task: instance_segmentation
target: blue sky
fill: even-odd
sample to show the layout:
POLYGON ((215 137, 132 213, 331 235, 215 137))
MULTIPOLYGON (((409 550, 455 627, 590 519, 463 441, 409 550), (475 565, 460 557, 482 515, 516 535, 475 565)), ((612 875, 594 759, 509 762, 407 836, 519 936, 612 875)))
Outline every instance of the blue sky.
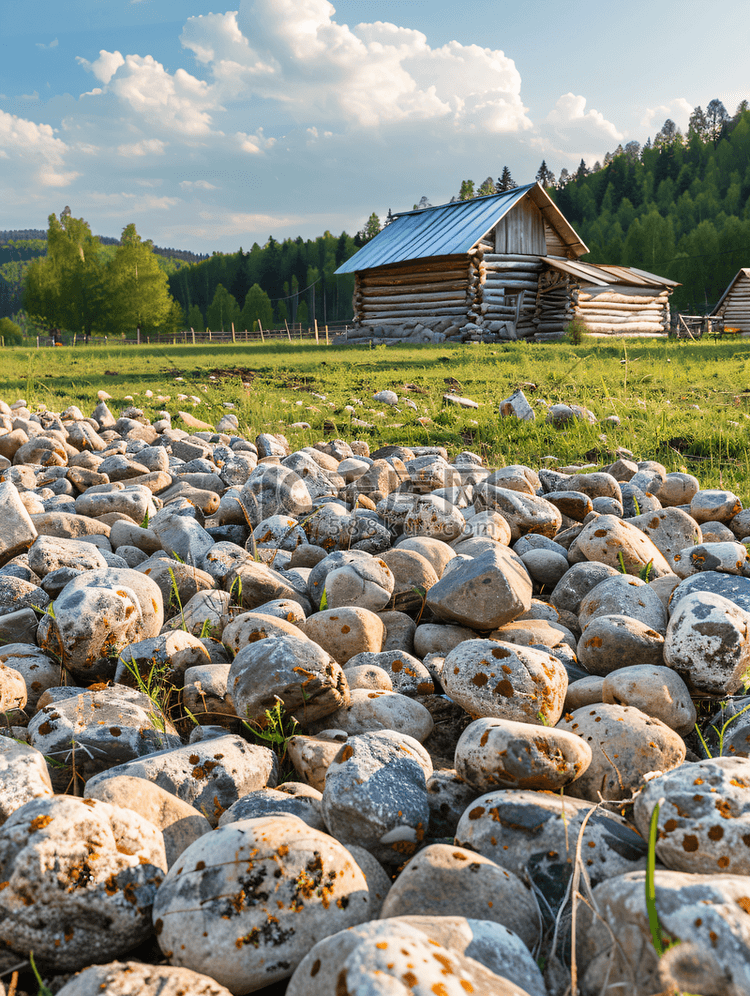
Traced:
POLYGON ((620 143, 652 137, 669 116, 684 130, 692 107, 719 97, 731 114, 741 99, 750 97, 747 4, 729 0, 709 8, 696 0, 633 0, 626 6, 579 0, 537 0, 536 4, 442 0, 233 0, 34 0, 0 0, 0 229, 45 228, 48 214, 68 205, 98 233, 117 236, 130 221, 158 244, 206 252, 235 250, 268 239, 357 231, 371 212, 408 209, 425 194, 434 204, 448 200, 465 178, 497 177, 506 164, 519 184, 531 181, 542 159, 557 173, 585 159, 591 164, 620 143))

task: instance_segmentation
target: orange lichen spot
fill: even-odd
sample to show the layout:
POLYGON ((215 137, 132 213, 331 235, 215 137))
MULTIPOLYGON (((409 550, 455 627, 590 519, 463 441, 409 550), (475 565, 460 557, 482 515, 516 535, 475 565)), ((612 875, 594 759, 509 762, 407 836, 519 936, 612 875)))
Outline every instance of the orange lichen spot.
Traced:
POLYGON ((715 807, 722 818, 728 819, 732 817, 731 806, 727 800, 717 800, 715 803, 715 807))
POLYGON ((743 911, 750 914, 750 897, 741 896, 743 897, 737 897, 736 901, 743 911))
POLYGON ((717 824, 709 829, 708 834, 709 839, 716 841, 721 840, 724 835, 724 831, 722 827, 717 824))
POLYGON ((342 634, 347 635, 350 631, 350 627, 347 625, 343 625, 341 629, 342 634))
POLYGON ((469 994, 471 994, 475 992, 474 986, 467 980, 460 980, 460 984, 463 989, 469 994))
POLYGON ((488 676, 483 673, 478 673, 471 678, 471 683, 480 688, 486 685, 488 681, 488 676))
MULTIPOLYGON (((480 806, 476 806, 470 811, 468 815, 470 820, 475 820, 481 817, 485 812, 485 808, 480 806)), ((750 834, 748 838, 750 840, 750 834)))
POLYGON ((49 815, 44 815, 34 818, 30 823, 30 829, 32 832, 43 829, 52 822, 53 817, 49 815))
POLYGON ((721 856, 717 861, 718 866, 723 869, 728 867, 730 863, 730 859, 726 856, 721 856))
POLYGON ((496 685, 494 690, 495 694, 499 694, 507 698, 513 697, 514 693, 513 687, 510 681, 505 678, 496 685))
POLYGON ((687 852, 693 852, 698 850, 698 838, 694 835, 689 834, 684 836, 682 845, 684 850, 687 852))
POLYGON ((386 950, 388 946, 388 944, 385 940, 380 942, 376 943, 376 948, 380 949, 381 950, 386 950))

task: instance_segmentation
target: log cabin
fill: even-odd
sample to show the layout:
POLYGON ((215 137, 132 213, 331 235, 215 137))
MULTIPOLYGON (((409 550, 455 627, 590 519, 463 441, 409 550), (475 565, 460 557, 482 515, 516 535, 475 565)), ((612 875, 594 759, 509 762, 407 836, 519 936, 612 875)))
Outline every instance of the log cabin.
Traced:
POLYGON ((723 317, 725 327, 736 328, 742 333, 750 334, 750 268, 742 268, 737 274, 729 285, 710 315, 723 317))
POLYGON ((336 270, 336 274, 355 274, 353 305, 355 327, 349 336, 397 340, 435 341, 447 338, 476 340, 486 338, 510 339, 559 336, 589 296, 601 305, 591 316, 599 327, 619 325, 620 312, 636 314, 626 331, 650 331, 657 323, 665 331, 662 295, 666 295, 668 323, 668 280, 658 287, 652 274, 619 267, 597 268, 576 261, 589 250, 538 182, 501 193, 394 215, 392 222, 336 270), (613 299, 606 298, 619 285, 613 299))

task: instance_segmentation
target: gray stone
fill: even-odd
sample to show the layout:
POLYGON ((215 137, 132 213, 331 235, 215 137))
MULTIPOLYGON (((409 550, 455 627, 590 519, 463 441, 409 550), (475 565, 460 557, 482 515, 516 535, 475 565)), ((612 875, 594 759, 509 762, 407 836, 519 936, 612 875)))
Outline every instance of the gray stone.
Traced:
POLYGON ((9 481, 3 481, 0 485, 0 513, 3 523, 3 533, 0 542, 0 564, 4 564, 29 548, 36 538, 37 530, 19 495, 18 489, 9 481))
POLYGON ((682 675, 690 687, 703 694, 718 695, 731 695, 739 689, 750 664, 750 614, 728 599, 708 591, 696 591, 683 597, 673 606, 664 644, 664 661, 682 675))
POLYGON ((347 563, 328 572, 325 579, 326 605, 329 610, 346 606, 360 607, 375 612, 385 608, 390 600, 395 584, 395 579, 385 562, 372 556, 369 560, 361 559, 347 563))
POLYGON ((532 591, 531 581, 521 560, 513 552, 499 545, 471 560, 459 563, 427 592, 427 606, 439 618, 477 629, 490 629, 516 618, 530 607, 532 591))
MULTIPOLYGON (((750 991, 750 916, 745 908, 747 891, 747 876, 675 872, 656 868, 655 877, 655 905, 662 934, 681 939, 677 953, 690 944, 703 970, 699 976, 711 986, 710 992, 737 995, 750 991)), ((582 909, 576 952, 582 996, 613 996, 626 991, 631 996, 648 996, 663 989, 658 976, 658 957, 653 943, 646 906, 645 871, 613 877, 595 887, 593 897, 598 915, 582 909)))
POLYGON ((658 666, 664 664, 664 637, 649 625, 628 615, 608 614, 594 617, 586 624, 577 646, 577 658, 582 667, 594 675, 604 676, 630 666, 658 666))
POLYGON ((16 810, 35 798, 51 796, 53 792, 45 758, 38 750, 24 743, 21 743, 3 736, 0 740, 0 825, 6 821, 16 810))
POLYGON ((222 813, 240 797, 257 788, 275 785, 277 777, 277 763, 275 755, 269 748, 251 744, 236 735, 226 734, 184 746, 149 754, 138 759, 115 767, 92 778, 85 788, 89 794, 107 779, 123 776, 142 778, 157 785, 193 806, 202 813, 212 826, 216 826, 222 813))
POLYGON ((526 881, 531 880, 539 887, 553 908, 560 904, 565 894, 584 817, 590 814, 583 831, 581 851, 589 877, 594 884, 645 866, 647 847, 643 839, 620 817, 600 809, 591 813, 591 803, 561 795, 510 789, 491 792, 476 799, 466 808, 456 831, 456 843, 489 858, 526 881))
POLYGON ((180 740, 175 729, 155 702, 143 693, 123 686, 96 690, 85 690, 41 708, 29 723, 30 743, 50 760, 50 773, 58 790, 64 792, 70 783, 76 786, 96 774, 136 758, 169 748, 179 747, 180 740))
POLYGON ((601 690, 601 702, 633 706, 645 713, 658 719, 684 737, 693 731, 696 720, 696 711, 687 686, 677 673, 669 667, 652 665, 629 665, 606 675, 601 690))
POLYGON ((96 785, 93 781, 85 787, 84 796, 104 802, 116 807, 132 810, 161 830, 163 836, 167 867, 171 867, 182 852, 198 838, 211 831, 211 824, 193 807, 158 785, 143 778, 121 775, 104 779, 96 785))
POLYGON ((114 657, 125 645, 158 635, 163 622, 162 594, 155 582, 142 573, 129 569, 106 568, 85 571, 68 583, 54 603, 54 615, 45 615, 39 625, 38 640, 44 650, 63 659, 66 668, 75 675, 92 680, 112 678, 115 671, 114 657))
POLYGON ((59 996, 99 996, 103 993, 116 993, 120 996, 184 996, 188 993, 192 996, 231 996, 230 991, 207 976, 182 967, 146 964, 132 961, 126 962, 113 961, 105 965, 93 965, 79 973, 58 991, 59 996))
POLYGON ((567 611, 578 614, 581 603, 585 596, 604 580, 611 577, 616 577, 619 573, 616 568, 600 563, 587 561, 573 565, 557 584, 549 597, 550 603, 560 611, 567 611))
POLYGON ((661 552, 673 570, 677 569, 675 557, 685 548, 702 541, 702 530, 696 521, 681 508, 671 506, 635 516, 628 521, 647 536, 661 552))
POLYGON ((569 787, 568 792, 574 797, 593 801, 626 799, 642 786, 646 774, 656 771, 668 771, 680 765, 685 760, 686 746, 681 737, 658 719, 649 716, 634 707, 611 704, 596 704, 578 709, 560 721, 559 728, 577 735, 587 741, 592 751, 592 760, 586 771, 569 787))
POLYGON ((650 821, 656 804, 660 803, 656 849, 658 859, 672 871, 694 872, 698 869, 705 874, 712 870, 719 874, 750 875, 750 759, 735 757, 716 757, 681 766, 648 782, 636 799, 633 819, 644 838, 648 838, 650 821))
POLYGON ((220 827, 243 820, 262 818, 273 816, 295 816, 315 829, 327 833, 321 810, 321 796, 319 792, 312 795, 290 795, 277 789, 265 788, 255 790, 241 797, 227 810, 222 815, 219 821, 220 827))
POLYGON ((539 650, 485 639, 465 641, 447 655, 442 674, 443 685, 447 694, 473 717, 493 717, 543 725, 555 726, 561 714, 567 686, 567 676, 564 666, 552 655, 539 650))
POLYGON ((482 855, 451 844, 432 844, 423 849, 408 862, 391 887, 381 912, 381 919, 414 915, 463 917, 494 922, 512 929, 531 950, 538 941, 540 928, 536 904, 525 885, 518 877, 482 855))
POLYGON ((342 844, 293 817, 270 817, 229 824, 195 842, 169 871, 156 896, 153 913, 159 945, 171 963, 205 973, 237 994, 251 992, 287 977, 318 940, 370 917, 369 891, 364 874, 342 844))
POLYGON ((659 633, 666 633, 667 617, 662 601, 646 582, 639 578, 622 574, 603 581, 585 596, 579 607, 579 622, 582 630, 594 620, 603 616, 626 616, 639 621, 659 633))
POLYGON ((384 670, 390 679, 393 690, 401 694, 410 696, 429 695, 434 692, 434 685, 430 672, 421 661, 409 654, 398 650, 391 650, 378 653, 366 653, 357 655, 348 660, 346 670, 358 665, 374 665, 384 670))
MULTIPOLYGON (((399 996, 407 992, 402 980, 406 979, 412 993, 440 993, 449 996, 462 996, 466 993, 486 993, 495 996, 531 996, 472 958, 466 957, 458 950, 446 948, 420 927, 412 926, 409 918, 393 918, 369 922, 319 942, 299 965, 287 989, 288 996, 329 996, 340 980, 346 985, 349 996, 369 996, 377 992, 399 996)), ((452 918, 451 925, 458 921, 482 930, 482 922, 452 918)), ((441 922, 444 918, 414 917, 415 922, 441 922)), ((493 937, 496 950, 499 939, 493 937)), ((498 932, 504 928, 493 925, 498 932)))
POLYGON ((348 739, 328 768, 322 800, 323 815, 330 832, 344 844, 353 843, 365 848, 387 866, 399 864, 415 851, 426 830, 429 819, 426 780, 433 772, 427 751, 412 737, 390 731, 365 733, 348 739))
POLYGON ((637 527, 612 515, 599 515, 584 525, 576 540, 577 547, 587 559, 601 562, 617 569, 623 566, 628 574, 638 575, 643 568, 650 564, 651 576, 658 577, 671 572, 671 567, 655 544, 637 527))
POLYGON ((455 757, 455 771, 481 794, 497 788, 535 789, 556 792, 562 789, 581 775, 591 763, 592 755, 589 745, 580 737, 558 729, 494 718, 481 718, 472 722, 462 733, 456 746, 455 757))
POLYGON ((23 959, 32 950, 40 963, 54 965, 56 971, 74 971, 98 960, 127 953, 151 934, 151 905, 167 865, 162 834, 152 823, 133 812, 95 800, 83 800, 64 795, 34 800, 19 808, 0 829, 0 878, 7 884, 0 894, 0 940, 23 959))
POLYGON ((742 504, 740 500, 733 492, 716 489, 701 489, 690 499, 690 514, 699 524, 705 521, 718 521, 727 523, 742 510, 742 504))
POLYGON ((384 730, 407 734, 420 742, 424 741, 432 732, 434 724, 431 714, 426 707, 414 699, 393 691, 376 691, 360 688, 351 689, 348 703, 323 718, 304 725, 313 733, 327 728, 342 730, 351 735, 384 730))
POLYGON ((706 571, 713 571, 737 575, 746 573, 747 549, 743 544, 734 541, 733 536, 731 541, 705 542, 685 548, 674 556, 675 565, 674 569, 676 574, 683 579, 694 574, 706 571))
POLYGON ((281 636, 261 640, 244 647, 233 660, 228 677, 227 692, 238 716, 252 722, 264 723, 266 710, 272 710, 280 699, 286 713, 293 715, 303 725, 328 715, 349 703, 349 690, 343 671, 334 658, 321 647, 304 637, 281 636))
POLYGON ((475 506, 478 512, 487 509, 499 512, 508 522, 511 529, 511 539, 513 543, 526 533, 538 533, 552 538, 559 530, 562 520, 560 511, 544 498, 533 495, 526 495, 513 490, 482 483, 475 488, 475 506))

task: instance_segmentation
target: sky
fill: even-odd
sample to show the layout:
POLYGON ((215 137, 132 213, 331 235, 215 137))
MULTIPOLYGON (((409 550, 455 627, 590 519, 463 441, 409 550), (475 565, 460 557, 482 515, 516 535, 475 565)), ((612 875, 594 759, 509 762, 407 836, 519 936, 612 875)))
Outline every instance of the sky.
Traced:
POLYGON ((621 144, 653 138, 669 116, 685 132, 692 108, 720 98, 730 113, 750 94, 749 24, 744 0, 720 0, 710 15, 704 0, 631 0, 627 6, 582 0, 536 0, 535 4, 490 0, 240 0, 0 0, 0 229, 47 228, 47 217, 69 205, 74 216, 86 218, 95 234, 118 237, 127 223, 158 245, 206 253, 229 252, 269 240, 357 232, 371 213, 408 210, 425 195, 434 205, 448 201, 465 179, 497 178, 506 164, 518 184, 532 182, 542 160, 555 172, 574 171, 582 157, 590 166, 621 144))

